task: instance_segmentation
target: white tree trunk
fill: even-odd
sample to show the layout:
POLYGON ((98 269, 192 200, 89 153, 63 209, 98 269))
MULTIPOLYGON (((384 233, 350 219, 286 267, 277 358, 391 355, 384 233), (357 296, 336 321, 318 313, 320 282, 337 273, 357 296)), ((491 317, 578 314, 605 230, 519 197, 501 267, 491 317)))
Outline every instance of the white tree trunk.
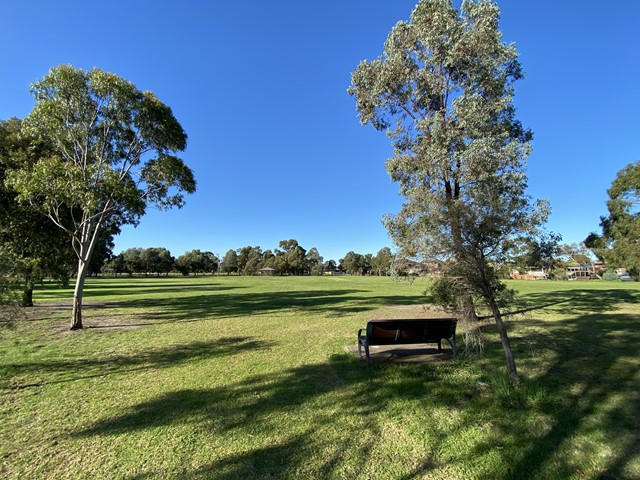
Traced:
POLYGON ((79 258, 78 266, 78 270, 74 292, 73 301, 73 306, 72 321, 70 329, 75 330, 83 328, 82 317, 82 306, 84 285, 88 269, 88 263, 79 258))
POLYGON ((88 273, 89 264, 98 236, 99 229, 102 224, 99 222, 87 221, 82 231, 81 238, 79 239, 78 264, 78 269, 74 291, 73 304, 72 321, 70 329, 75 330, 83 328, 82 315, 83 293, 85 281, 88 273))

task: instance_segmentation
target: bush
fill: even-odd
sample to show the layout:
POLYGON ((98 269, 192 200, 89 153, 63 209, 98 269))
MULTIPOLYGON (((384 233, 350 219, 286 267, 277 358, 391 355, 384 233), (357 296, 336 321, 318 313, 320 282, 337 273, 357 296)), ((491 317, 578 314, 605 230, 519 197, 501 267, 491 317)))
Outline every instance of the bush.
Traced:
POLYGON ((618 281, 620 280, 619 276, 615 271, 611 270, 606 270, 602 276, 602 279, 608 281, 618 281))

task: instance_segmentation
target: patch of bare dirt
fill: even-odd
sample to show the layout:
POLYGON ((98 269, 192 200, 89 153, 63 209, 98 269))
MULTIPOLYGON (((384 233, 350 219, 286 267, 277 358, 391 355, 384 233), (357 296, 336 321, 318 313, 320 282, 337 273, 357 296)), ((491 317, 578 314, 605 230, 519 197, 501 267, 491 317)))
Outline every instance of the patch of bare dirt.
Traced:
POLYGON ((366 317, 366 321, 377 319, 407 319, 430 318, 441 318, 452 317, 452 314, 439 307, 427 304, 425 305, 405 305, 388 307, 370 312, 366 317))

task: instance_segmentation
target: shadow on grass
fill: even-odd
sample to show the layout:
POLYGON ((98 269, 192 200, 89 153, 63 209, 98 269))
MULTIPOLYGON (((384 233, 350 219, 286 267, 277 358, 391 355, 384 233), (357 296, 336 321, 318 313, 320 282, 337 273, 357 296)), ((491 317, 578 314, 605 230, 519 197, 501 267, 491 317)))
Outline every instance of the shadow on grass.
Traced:
POLYGON ((103 356, 98 358, 92 357, 84 357, 66 360, 44 360, 40 362, 31 362, 15 364, 7 363, 3 364, 3 370, 13 377, 24 376, 34 377, 40 375, 43 379, 35 382, 2 385, 1 390, 14 390, 86 379, 149 369, 173 367, 201 360, 223 356, 227 357, 246 351, 253 351, 272 347, 269 342, 253 340, 252 337, 226 337, 212 342, 197 342, 158 349, 151 349, 132 355, 103 356))
MULTIPOLYGON (((325 314, 337 316, 369 311, 388 306, 413 304, 418 305, 426 303, 423 295, 409 296, 368 296, 369 291, 363 290, 336 289, 334 290, 307 290, 276 292, 242 293, 222 293, 186 295, 175 297, 168 296, 160 298, 145 298, 105 303, 107 309, 127 308, 127 312, 119 314, 130 318, 135 318, 135 324, 128 325, 116 323, 107 326, 111 327, 136 326, 153 324, 200 321, 207 319, 215 319, 262 315, 277 314, 285 312, 298 313, 302 316, 313 314, 325 314)), ((86 320, 90 327, 97 328, 106 326, 92 323, 100 322, 100 316, 86 320)), ((118 314, 109 312, 108 317, 115 318, 118 314)))
MULTIPOLYGON (((383 368, 368 366, 348 355, 334 355, 327 363, 306 365, 267 375, 257 375, 218 388, 184 389, 167 393, 137 405, 120 415, 97 422, 92 427, 75 433, 73 437, 119 436, 142 430, 189 425, 213 438, 263 437, 265 441, 247 449, 247 442, 219 460, 198 469, 180 472, 180 478, 204 479, 289 478, 329 478, 345 476, 346 461, 354 479, 370 461, 370 453, 378 441, 383 426, 374 418, 398 398, 417 403, 422 402, 428 385, 437 379, 431 372, 406 370, 399 385, 390 383, 383 368), (354 431, 354 418, 361 429, 354 431), (288 434, 275 434, 284 429, 288 434)), ((457 402, 458 393, 455 386, 439 387, 439 402, 457 402)), ((154 478, 172 476, 166 472, 152 471, 128 478, 154 478)))
MULTIPOLYGON (((513 328, 512 338, 518 361, 543 351, 549 355, 543 374, 525 383, 545 392, 541 401, 499 393, 497 386, 481 387, 470 367, 471 376, 455 374, 465 365, 382 365, 369 367, 350 355, 334 355, 325 363, 305 365, 263 375, 254 375, 220 386, 169 391, 103 419, 71 435, 79 439, 95 436, 120 437, 151 429, 191 424, 215 443, 239 436, 263 438, 243 443, 240 447, 199 468, 185 466, 178 478, 202 479, 384 477, 370 456, 375 450, 389 466, 387 478, 416 479, 432 476, 445 478, 448 464, 457 465, 471 477, 503 479, 549 478, 631 478, 640 468, 640 447, 638 437, 640 406, 637 347, 640 341, 640 323, 637 316, 615 312, 622 303, 639 303, 639 292, 613 289, 607 290, 575 290, 526 295, 532 310, 543 307, 568 318, 554 321, 530 320, 513 328), (381 441, 393 421, 403 436, 388 455, 381 441), (446 419, 431 419, 434 410, 450 412, 446 419), (603 446, 604 441, 611 443, 611 451, 604 455, 603 446), (456 448, 458 438, 473 445, 456 448), (285 428, 283 435, 271 434, 285 428), (589 442, 600 443, 596 449, 589 442)), ((412 297, 367 297, 365 290, 327 290, 315 291, 195 295, 180 298, 138 299, 122 302, 122 306, 149 309, 141 317, 169 321, 191 321, 286 311, 341 314, 412 302, 412 297)), ((96 376, 181 363, 270 346, 247 337, 233 338, 208 343, 198 342, 173 349, 152 350, 132 357, 100 358, 89 364, 96 376)), ((74 380, 73 371, 87 365, 85 358, 67 362, 27 364, 24 368, 57 375, 57 382, 74 380)), ((491 347, 485 360, 488 372, 502 369, 502 351, 491 347)), ((173 472, 147 471, 133 478, 171 478, 173 472)), ((415 303, 423 303, 425 298, 416 296, 415 303)))
MULTIPOLYGON (((640 465, 640 439, 637 435, 640 424, 640 379, 637 361, 640 342, 640 322, 638 316, 618 313, 601 314, 593 313, 553 322, 538 322, 535 334, 536 349, 550 349, 556 358, 536 382, 553 395, 554 401, 545 413, 552 416, 553 424, 546 434, 532 442, 517 461, 513 462, 508 477, 514 479, 534 477, 544 472, 545 464, 557 460, 558 451, 573 452, 572 447, 588 452, 589 445, 579 441, 578 435, 588 442, 600 442, 604 438, 611 442, 612 458, 599 469, 599 478, 632 478, 625 468, 634 457, 637 469, 640 465)), ((608 309, 614 311, 617 302, 636 301, 639 295, 635 292, 612 290, 588 293, 595 294, 592 300, 580 295, 569 304, 563 304, 561 309, 568 313, 583 310, 600 311, 608 309), (594 301, 601 308, 592 308, 594 301)), ((558 477, 567 478, 578 475, 583 465, 573 462, 570 455, 555 473, 558 477)), ((503 425, 504 433, 508 434, 511 426, 503 425)))
MULTIPOLYGON (((542 375, 524 384, 544 393, 542 400, 527 398, 527 392, 515 397, 454 374, 460 363, 443 366, 415 365, 408 366, 388 365, 369 367, 348 355, 335 355, 326 363, 300 366, 269 375, 256 375, 219 387, 170 391, 75 433, 74 437, 115 436, 158 427, 191 425, 217 439, 253 433, 267 438, 289 421, 300 427, 289 430, 274 444, 254 444, 251 448, 229 454, 205 467, 181 472, 181 478, 323 478, 347 476, 382 476, 370 459, 370 452, 385 450, 380 439, 389 422, 401 422, 403 439, 421 445, 430 438, 422 458, 408 458, 396 444, 391 446, 398 456, 390 454, 392 478, 417 479, 440 474, 448 463, 462 466, 478 478, 514 479, 535 478, 632 478, 639 467, 640 447, 637 434, 640 415, 637 358, 640 330, 639 318, 625 314, 589 314, 551 322, 532 321, 527 328, 535 328, 536 348, 546 349, 553 359, 542 375), (451 449, 451 445, 487 424, 491 426, 469 449, 451 449), (428 418, 435 410, 451 412, 446 421, 428 418), (410 422, 415 414, 423 417, 421 421, 410 422), (403 464, 393 465, 393 460, 402 458, 403 464)), ((489 352, 488 363, 499 365, 500 350, 489 352)), ((166 472, 148 472, 148 478, 162 477, 166 472)), ((514 344, 520 345, 522 337, 515 328, 514 344)), ((518 359, 528 355, 522 347, 518 359)))
POLYGON ((549 307, 555 307, 550 310, 556 312, 563 314, 602 313, 615 311, 621 303, 636 304, 640 304, 640 290, 618 289, 608 289, 604 290, 590 289, 571 289, 567 290, 559 290, 551 292, 542 292, 525 294, 524 299, 530 309, 549 307))
POLYGON ((132 285, 114 286, 101 286, 97 288, 87 288, 85 295, 86 298, 98 297, 115 296, 119 297, 156 295, 161 294, 168 297, 178 294, 200 292, 203 294, 242 289, 247 288, 243 286, 234 286, 214 284, 210 283, 206 284, 182 284, 178 283, 170 284, 162 284, 162 286, 150 288, 149 285, 132 282, 132 285))

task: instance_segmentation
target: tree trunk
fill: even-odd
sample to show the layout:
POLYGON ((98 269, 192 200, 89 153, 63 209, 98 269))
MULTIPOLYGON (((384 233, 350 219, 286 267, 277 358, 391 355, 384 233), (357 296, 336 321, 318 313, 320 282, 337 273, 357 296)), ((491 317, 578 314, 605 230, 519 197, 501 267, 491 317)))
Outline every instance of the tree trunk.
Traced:
POLYGON ((518 386, 520 382, 516 367, 515 360, 511 349, 510 342, 503 320, 500 310, 494 299, 491 299, 489 302, 495 321, 505 355, 505 358, 507 370, 512 385, 518 386))
MULTIPOLYGON (((452 185, 448 181, 445 185, 447 210, 449 218, 449 222, 451 229, 454 251, 454 256, 457 262, 463 263, 465 254, 463 245, 462 232, 459 217, 454 206, 454 202, 459 198, 459 192, 460 188, 457 181, 452 185)), ((466 321, 473 323, 479 320, 475 310, 471 293, 467 291, 462 293, 462 303, 463 315, 466 321)))
POLYGON ((32 281, 28 279, 23 290, 21 304, 22 307, 33 307, 33 293, 34 285, 32 281))
POLYGON ((468 292, 463 292, 462 297, 462 301, 463 315, 466 321, 467 321, 471 324, 475 323, 479 321, 479 319, 476 313, 475 308, 473 301, 472 295, 468 292))
POLYGON ((83 291, 89 264, 80 259, 78 265, 78 272, 74 292, 72 321, 70 329, 74 330, 83 329, 82 316, 82 311, 83 291))
POLYGON ((82 315, 82 306, 84 285, 89 269, 89 265, 94 248, 97 241, 98 233, 101 226, 101 222, 86 221, 83 228, 82 235, 79 242, 78 263, 78 269, 75 288, 74 291, 72 321, 70 329, 77 330, 83 328, 82 315))

